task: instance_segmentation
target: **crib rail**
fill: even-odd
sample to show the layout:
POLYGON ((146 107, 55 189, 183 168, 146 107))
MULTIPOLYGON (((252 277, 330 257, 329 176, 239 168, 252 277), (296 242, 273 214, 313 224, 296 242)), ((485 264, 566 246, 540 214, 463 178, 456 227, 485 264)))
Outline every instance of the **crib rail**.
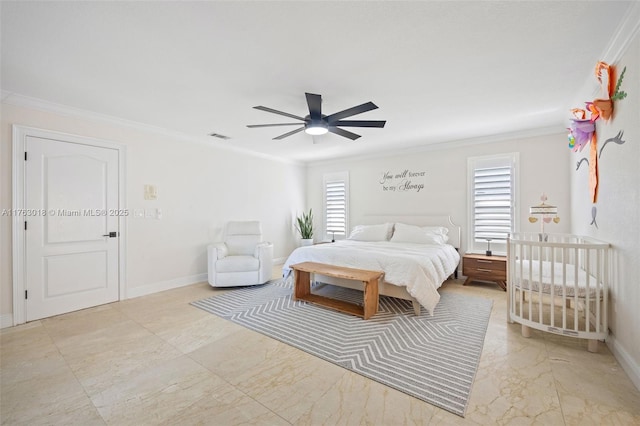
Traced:
POLYGON ((610 281, 609 258, 609 244, 586 237, 563 234, 514 233, 509 236, 507 245, 508 257, 507 273, 509 321, 521 323, 525 334, 525 326, 548 332, 592 340, 596 342, 606 338, 608 331, 608 290, 610 281))

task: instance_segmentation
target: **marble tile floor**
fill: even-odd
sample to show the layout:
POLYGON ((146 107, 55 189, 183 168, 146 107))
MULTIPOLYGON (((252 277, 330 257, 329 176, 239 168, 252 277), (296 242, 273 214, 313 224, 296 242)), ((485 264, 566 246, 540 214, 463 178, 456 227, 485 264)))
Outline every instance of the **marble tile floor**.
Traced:
POLYGON ((587 353, 585 341, 533 331, 531 339, 522 338, 519 325, 506 323, 506 293, 490 283, 462 287, 462 280, 449 280, 440 291, 462 293, 493 299, 494 305, 466 417, 457 416, 191 306, 187 303, 231 290, 215 290, 203 283, 79 311, 0 331, 0 418, 2 425, 193 425, 363 425, 492 425, 496 424, 587 425, 640 425, 640 394, 603 343, 596 354, 587 353))

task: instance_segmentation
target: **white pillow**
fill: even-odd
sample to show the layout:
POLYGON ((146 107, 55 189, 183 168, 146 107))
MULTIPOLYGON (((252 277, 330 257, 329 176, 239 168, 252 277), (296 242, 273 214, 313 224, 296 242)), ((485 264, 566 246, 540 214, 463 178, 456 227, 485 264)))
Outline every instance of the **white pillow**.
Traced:
POLYGON ((359 225, 354 228, 348 238, 349 240, 364 241, 387 241, 391 235, 392 229, 392 223, 384 223, 386 224, 374 225, 359 225))
POLYGON ((421 227, 399 223, 396 223, 393 235, 390 241, 393 242, 399 242, 423 244, 428 244, 443 245, 448 241, 448 237, 446 234, 449 230, 444 227, 432 227, 434 226, 421 227))
POLYGON ((449 230, 448 228, 441 226, 424 226, 419 228, 427 232, 431 232, 437 234, 445 236, 448 234, 449 230))

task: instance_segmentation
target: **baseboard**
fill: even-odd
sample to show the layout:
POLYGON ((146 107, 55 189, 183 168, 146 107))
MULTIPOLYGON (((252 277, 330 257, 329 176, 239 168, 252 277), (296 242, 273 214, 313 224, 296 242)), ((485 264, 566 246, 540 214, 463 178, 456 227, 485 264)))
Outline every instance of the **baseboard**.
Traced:
MULTIPOLYGON (((127 289, 126 296, 122 299, 127 299, 134 298, 176 288, 182 287, 201 282, 207 281, 208 278, 206 273, 205 273, 164 281, 158 282, 142 286, 129 288, 127 289)), ((0 314, 0 329, 11 327, 13 326, 13 314, 0 314)))
POLYGON ((633 358, 629 354, 621 344, 617 341, 613 335, 609 335, 606 340, 607 345, 616 359, 620 364, 638 390, 640 390, 640 368, 633 358))
POLYGON ((165 281, 158 282, 141 286, 128 288, 126 292, 126 299, 134 298, 151 294, 194 284, 205 281, 207 281, 208 277, 206 273, 173 279, 165 281))
POLYGON ((1 315, 0 316, 0 329, 11 327, 14 325, 13 322, 13 314, 3 314, 1 315))
POLYGON ((274 258, 273 260, 273 264, 275 265, 284 264, 287 258, 288 257, 282 257, 278 258, 274 258))

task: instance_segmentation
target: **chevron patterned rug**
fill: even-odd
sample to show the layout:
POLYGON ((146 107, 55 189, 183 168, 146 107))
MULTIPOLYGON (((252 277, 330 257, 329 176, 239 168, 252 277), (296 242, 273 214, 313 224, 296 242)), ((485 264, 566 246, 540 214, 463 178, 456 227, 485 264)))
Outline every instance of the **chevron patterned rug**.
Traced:
MULTIPOLYGON (((493 301, 475 297, 444 292, 432 318, 422 309, 422 315, 415 317, 410 301, 381 296, 378 313, 368 320, 301 301, 292 301, 292 286, 280 279, 260 286, 238 288, 223 294, 192 303, 192 305, 295 347, 340 366, 461 416, 465 413, 483 345, 493 301)), ((363 295, 361 291, 321 284, 313 287, 314 293, 361 304, 363 295)))

